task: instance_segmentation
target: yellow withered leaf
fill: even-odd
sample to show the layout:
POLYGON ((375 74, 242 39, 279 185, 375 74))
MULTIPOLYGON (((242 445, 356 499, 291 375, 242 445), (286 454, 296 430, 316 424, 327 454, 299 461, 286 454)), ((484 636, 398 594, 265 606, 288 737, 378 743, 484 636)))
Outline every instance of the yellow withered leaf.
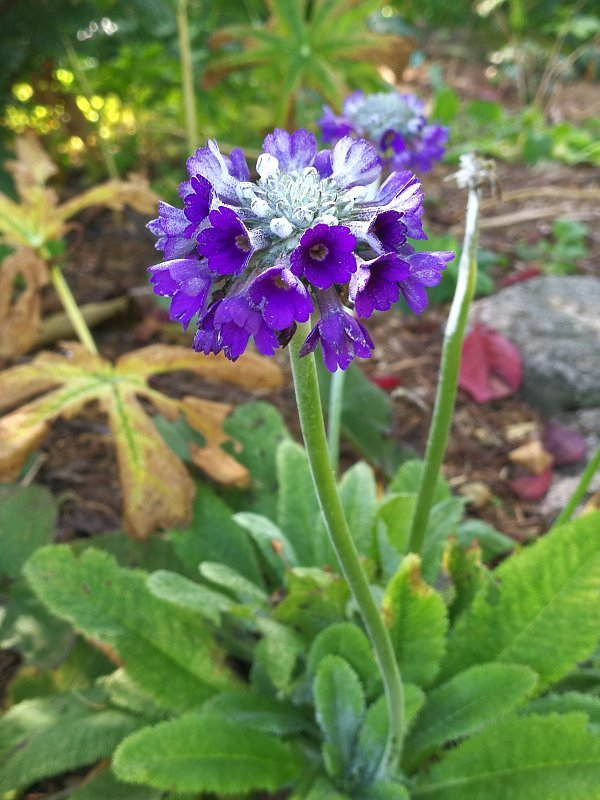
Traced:
POLYGON ((40 290, 48 281, 48 272, 46 264, 37 255, 34 250, 22 246, 4 259, 0 265, 0 359, 5 359, 24 354, 35 342, 38 336, 41 322, 41 301, 40 290), (19 284, 23 284, 20 293, 14 293, 19 284))
POLYGON ((43 352, 30 362, 0 373, 0 412, 25 403, 0 419, 0 480, 15 480, 29 453, 39 445, 51 424, 59 417, 73 417, 90 401, 96 401, 107 415, 115 444, 123 493, 123 516, 125 529, 135 538, 146 539, 154 529, 183 524, 189 517, 194 496, 194 484, 184 465, 165 442, 140 402, 141 398, 147 400, 162 414, 172 420, 184 414, 189 425, 204 435, 205 447, 193 446, 189 454, 202 470, 217 481, 240 486, 249 480, 246 470, 219 446, 227 439, 221 423, 232 408, 228 405, 189 397, 182 399, 171 397, 149 386, 146 381, 150 376, 174 370, 188 370, 216 382, 227 381, 246 388, 274 388, 282 385, 282 373, 275 364, 249 354, 234 365, 221 356, 203 357, 181 346, 155 345, 124 355, 115 364, 88 352, 80 344, 69 344, 66 355, 43 352))

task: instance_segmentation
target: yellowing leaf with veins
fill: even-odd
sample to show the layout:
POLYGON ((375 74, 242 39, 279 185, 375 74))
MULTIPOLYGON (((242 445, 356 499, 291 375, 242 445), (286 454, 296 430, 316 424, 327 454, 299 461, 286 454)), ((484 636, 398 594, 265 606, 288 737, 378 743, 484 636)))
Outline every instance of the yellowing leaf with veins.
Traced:
POLYGON ((146 399, 169 420, 185 414, 189 425, 205 437, 205 447, 194 446, 190 453, 195 463, 214 479, 228 484, 243 485, 248 479, 247 471, 219 446, 227 438, 222 429, 222 421, 230 410, 230 406, 193 397, 173 398, 149 386, 147 380, 150 376, 175 370, 188 370, 207 379, 221 383, 225 381, 247 389, 274 388, 282 384, 282 373, 275 364, 250 354, 234 365, 222 356, 200 356, 188 348, 164 345, 154 345, 124 355, 113 364, 100 356, 89 353, 80 344, 69 344, 69 354, 40 353, 30 364, 20 365, 0 373, 0 412, 29 401, 0 419, 0 480, 15 480, 29 453, 40 444, 51 424, 59 417, 71 418, 94 400, 107 415, 115 444, 124 500, 123 515, 125 528, 135 538, 146 539, 154 529, 185 523, 189 517, 195 492, 193 482, 183 464, 162 438, 139 400, 146 399))
POLYGON ((5 258, 0 265, 0 360, 24 354, 36 342, 41 322, 40 314, 41 304, 40 288, 48 283, 48 271, 45 262, 38 257, 33 249, 22 247, 5 258), (23 281, 26 287, 15 296, 17 281, 23 281))

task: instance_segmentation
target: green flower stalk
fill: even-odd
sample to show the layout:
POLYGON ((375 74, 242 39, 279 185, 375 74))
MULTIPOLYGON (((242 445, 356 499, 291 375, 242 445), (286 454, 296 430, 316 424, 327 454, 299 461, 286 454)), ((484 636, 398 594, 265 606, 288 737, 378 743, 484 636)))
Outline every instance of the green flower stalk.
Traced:
POLYGON ((404 691, 401 677, 389 634, 384 624, 363 569, 342 508, 333 467, 330 459, 321 405, 315 361, 313 352, 301 358, 300 352, 303 341, 310 331, 310 321, 298 324, 298 329, 289 345, 290 359, 299 416, 305 445, 315 488, 331 543, 338 559, 340 567, 358 607, 373 647, 383 679, 387 702, 389 726, 386 753, 380 768, 393 767, 397 762, 401 751, 405 725, 404 691))
POLYGON ((574 491, 569 500, 555 521, 553 527, 557 527, 567 523, 571 518, 576 508, 583 498, 592 479, 600 467, 600 444, 589 461, 574 491))
POLYGON ((409 542, 409 552, 420 553, 425 540, 436 482, 444 457, 455 405, 462 348, 477 276, 477 258, 478 229, 482 184, 491 179, 489 162, 484 162, 471 153, 461 157, 461 167, 455 176, 458 186, 469 189, 463 247, 459 263, 457 284, 446 327, 442 352, 439 380, 424 461, 424 466, 418 493, 415 513, 412 521, 409 542))

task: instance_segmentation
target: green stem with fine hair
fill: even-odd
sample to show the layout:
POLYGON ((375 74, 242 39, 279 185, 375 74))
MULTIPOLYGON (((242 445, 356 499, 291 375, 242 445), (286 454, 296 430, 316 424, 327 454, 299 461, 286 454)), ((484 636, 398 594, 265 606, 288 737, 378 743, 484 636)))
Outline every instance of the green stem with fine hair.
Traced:
POLYGON ((98 350, 87 324, 75 299, 65 279, 61 269, 58 265, 53 265, 50 269, 51 280, 64 308, 67 315, 81 343, 93 354, 97 354, 98 350))
POLYGON ((188 0, 178 0, 177 15, 178 41, 181 65, 187 147, 191 154, 198 146, 198 134, 196 106, 193 79, 193 70, 189 28, 187 12, 188 6, 188 0))
POLYGON ((345 377, 346 373, 344 370, 338 369, 331 375, 327 420, 328 425, 327 430, 327 437, 332 468, 335 474, 337 473, 339 462, 339 455, 341 428, 341 422, 344 392, 345 377))
POLYGON ((384 624, 361 563, 342 508, 335 475, 330 459, 321 405, 315 361, 313 353, 300 358, 299 352, 302 343, 310 331, 310 322, 299 324, 297 331, 289 345, 290 359, 300 422, 315 489, 324 518, 330 541, 336 554, 340 567, 358 607, 380 668, 387 700, 389 726, 386 752, 382 764, 392 767, 397 763, 401 750, 405 724, 404 691, 400 673, 388 631, 384 624))
POLYGON ((409 552, 420 553, 425 540, 435 488, 444 456, 455 404, 461 355, 467 321, 477 276, 477 262, 476 258, 480 204, 480 187, 469 188, 463 249, 459 263, 457 284, 445 331, 442 353, 439 379, 418 494, 415 513, 411 525, 409 544, 409 552))
POLYGON ((593 477, 600 467, 600 444, 587 464, 587 465, 573 493, 565 506, 554 522, 553 527, 557 527, 568 522, 580 502, 583 498, 593 477))

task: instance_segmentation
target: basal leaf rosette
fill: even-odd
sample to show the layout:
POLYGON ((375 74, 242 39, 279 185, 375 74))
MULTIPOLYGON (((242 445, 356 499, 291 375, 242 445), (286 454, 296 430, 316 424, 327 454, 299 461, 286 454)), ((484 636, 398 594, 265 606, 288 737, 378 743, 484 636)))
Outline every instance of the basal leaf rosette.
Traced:
POLYGON ((402 295, 414 313, 421 313, 427 304, 426 287, 437 285, 452 252, 416 253, 409 240, 427 238, 422 228, 423 194, 419 180, 408 171, 393 172, 375 193, 372 188, 380 178, 383 164, 372 143, 344 135, 331 150, 318 150, 315 136, 307 130, 288 131, 277 129, 266 137, 256 165, 257 180, 253 182, 243 152, 237 148, 226 157, 211 140, 187 161, 188 177, 179 187, 182 206, 159 203, 159 216, 148 224, 165 259, 148 270, 156 294, 171 298, 170 315, 186 329, 193 322, 196 327, 193 349, 206 354, 223 352, 232 362, 243 354, 251 338, 260 354, 271 356, 290 341, 298 323, 306 322, 317 309, 320 316, 302 346, 302 356, 321 345, 328 370, 345 369, 356 356, 368 358, 374 345, 361 320, 376 311, 387 311, 402 295))
POLYGON ((415 95, 392 90, 364 95, 361 91, 354 92, 345 99, 340 116, 327 106, 323 106, 323 115, 318 123, 323 141, 332 144, 349 135, 357 138, 362 137, 373 143, 386 165, 392 170, 405 169, 413 170, 419 173, 431 170, 436 162, 443 157, 448 136, 448 129, 436 123, 428 124, 424 111, 423 102, 415 95))

